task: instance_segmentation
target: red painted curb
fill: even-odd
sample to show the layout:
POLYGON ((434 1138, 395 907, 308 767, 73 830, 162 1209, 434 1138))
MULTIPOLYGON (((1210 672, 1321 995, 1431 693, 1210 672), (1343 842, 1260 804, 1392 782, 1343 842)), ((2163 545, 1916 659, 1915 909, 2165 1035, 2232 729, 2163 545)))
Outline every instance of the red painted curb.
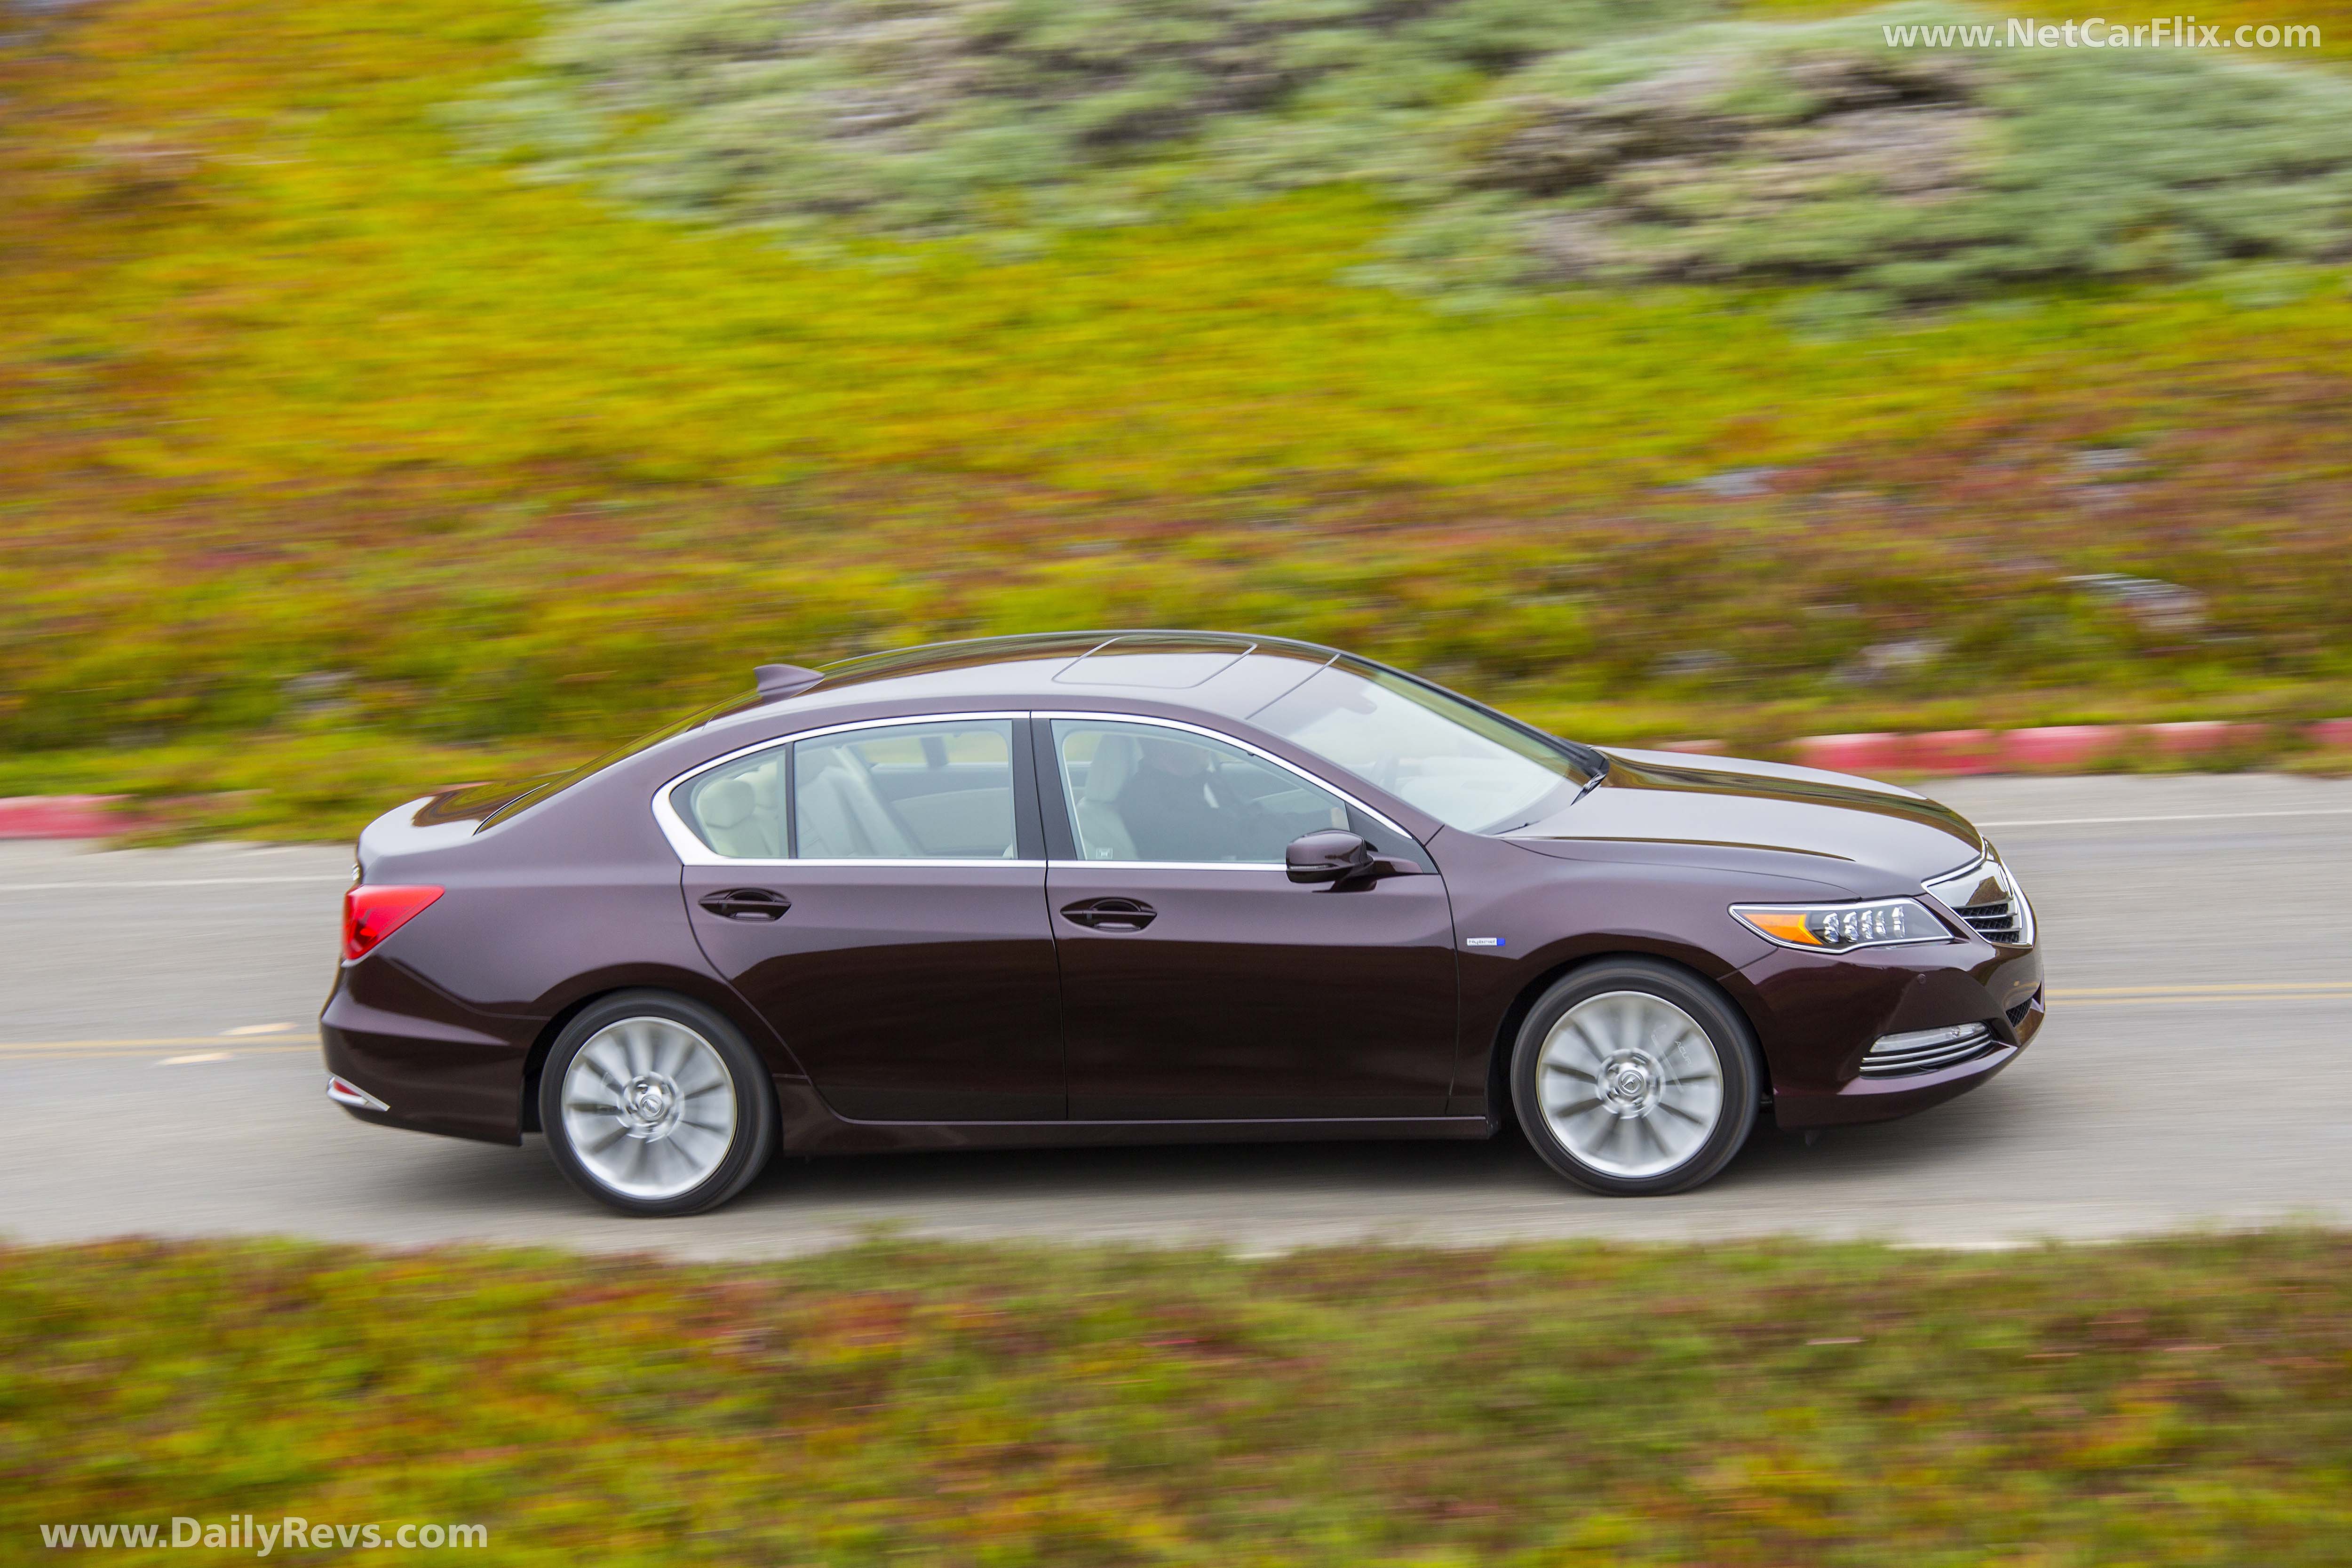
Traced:
POLYGON ((0 839, 105 837, 121 831, 126 824, 109 808, 122 797, 104 795, 57 795, 0 798, 0 839))
POLYGON ((2150 724, 2141 730, 2159 752, 2171 756, 2198 756, 2222 750, 2233 744, 2260 739, 2267 727, 2260 724, 2207 721, 2150 724))
POLYGON ((1797 760, 1807 766, 1848 773, 1906 769, 1908 765, 1908 737, 1893 733, 1873 732, 1805 737, 1791 742, 1797 760))
POLYGON ((1909 765, 1915 769, 1948 775, 1969 775, 2000 772, 2006 765, 2001 744, 2004 737, 1999 732, 1979 730, 1924 732, 1909 737, 1909 765))
POLYGON ((2042 727, 2008 731, 2005 737, 2005 753, 2014 764, 2039 771, 2065 771, 2091 765, 2120 749, 2127 733, 2116 726, 2075 725, 2042 727))
MULTIPOLYGON (((2134 745, 2145 746, 2167 757, 2191 758, 2211 755, 2265 739, 2273 727, 2260 722, 2194 721, 2150 724, 2053 726, 2001 731, 1956 731, 1906 734, 1880 732, 1804 737, 1790 743, 1793 754, 1805 765, 1844 773, 1908 772, 1950 776, 1996 773, 2077 771, 2134 745)), ((2306 725, 2305 738, 2322 748, 2352 748, 2352 719, 2335 719, 2306 725)))

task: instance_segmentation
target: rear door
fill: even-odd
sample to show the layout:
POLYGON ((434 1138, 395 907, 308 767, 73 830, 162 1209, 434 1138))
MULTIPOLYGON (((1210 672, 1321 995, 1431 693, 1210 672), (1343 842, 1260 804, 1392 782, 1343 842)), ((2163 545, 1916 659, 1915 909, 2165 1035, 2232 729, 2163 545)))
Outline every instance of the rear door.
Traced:
POLYGON ((1444 883, 1410 836, 1284 763, 1198 727, 1108 715, 1036 716, 1040 777, 1050 853, 1046 893, 1061 967, 1071 1118, 1089 1120, 1435 1117, 1445 1112, 1454 1056, 1456 996, 1453 924, 1444 883), (1364 834, 1381 854, 1419 863, 1424 872, 1341 888, 1291 883, 1283 866, 1285 847, 1300 834, 1337 826, 1364 834))
POLYGON ((900 720, 821 731, 709 766, 665 792, 669 832, 682 857, 688 918, 705 953, 749 1005, 768 1018, 838 1114, 861 1121, 1056 1121, 1066 1114, 1056 956, 1045 907, 1043 843, 1025 717, 995 713, 900 720))

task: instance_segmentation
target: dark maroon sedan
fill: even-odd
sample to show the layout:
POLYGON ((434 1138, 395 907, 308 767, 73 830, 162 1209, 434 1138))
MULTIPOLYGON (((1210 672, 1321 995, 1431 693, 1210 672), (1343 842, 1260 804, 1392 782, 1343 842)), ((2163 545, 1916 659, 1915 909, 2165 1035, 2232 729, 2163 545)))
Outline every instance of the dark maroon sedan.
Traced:
POLYGON ((2044 1016, 2032 910, 1991 845, 1956 813, 1904 788, 1803 768, 1591 747, 1558 739, 1405 673, 1311 644, 1224 634, 1122 632, 995 638, 881 654, 814 669, 763 666, 758 689, 562 777, 443 793, 390 812, 361 835, 340 975, 322 1018, 331 1097, 363 1121, 509 1143, 536 1130, 583 1190, 633 1214, 692 1213, 735 1194, 773 1153, 1140 1142, 1492 1135, 1508 1114, 1562 1175, 1606 1194, 1664 1194, 1707 1180, 1737 1152, 1763 1109, 1786 1129, 1891 1119, 1973 1089, 2016 1058, 2044 1016))

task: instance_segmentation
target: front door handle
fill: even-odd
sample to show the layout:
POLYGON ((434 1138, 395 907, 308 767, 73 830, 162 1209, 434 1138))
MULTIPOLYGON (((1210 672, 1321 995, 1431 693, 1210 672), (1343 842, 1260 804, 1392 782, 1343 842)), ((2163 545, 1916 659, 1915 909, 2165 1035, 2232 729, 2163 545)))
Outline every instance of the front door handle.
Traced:
POLYGON ((1081 900, 1064 907, 1060 912, 1064 918, 1087 928, 1104 931, 1140 931, 1156 918, 1156 910, 1147 904, 1130 898, 1107 897, 1081 900))
POLYGON ((752 888, 715 891, 702 896, 698 901, 704 910, 725 918, 746 921, 774 921, 791 908, 789 898, 768 889, 752 888))

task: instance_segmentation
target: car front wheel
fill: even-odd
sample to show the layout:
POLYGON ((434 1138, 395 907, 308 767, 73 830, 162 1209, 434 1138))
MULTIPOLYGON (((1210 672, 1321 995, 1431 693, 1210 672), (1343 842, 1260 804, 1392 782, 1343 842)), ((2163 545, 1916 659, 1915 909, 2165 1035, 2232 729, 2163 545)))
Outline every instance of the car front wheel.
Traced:
POLYGON ((737 1031, 719 1014, 685 998, 659 993, 631 993, 593 1003, 571 1022, 550 1051, 540 1082, 541 1123, 558 1167, 580 1189, 621 1212, 647 1216, 691 1214, 723 1204, 759 1173, 774 1147, 776 1115, 764 1068, 737 1031))
POLYGON ((1747 1141, 1757 1115, 1761 1079, 1756 1050, 1747 1022, 1710 985, 1668 964, 1631 959, 1593 963, 1563 978, 1538 999, 1520 1029, 1512 1061, 1513 1099, 1522 1127, 1539 1154, 1559 1173, 1594 1191, 1621 1195, 1661 1194, 1691 1188, 1716 1175, 1747 1141))

